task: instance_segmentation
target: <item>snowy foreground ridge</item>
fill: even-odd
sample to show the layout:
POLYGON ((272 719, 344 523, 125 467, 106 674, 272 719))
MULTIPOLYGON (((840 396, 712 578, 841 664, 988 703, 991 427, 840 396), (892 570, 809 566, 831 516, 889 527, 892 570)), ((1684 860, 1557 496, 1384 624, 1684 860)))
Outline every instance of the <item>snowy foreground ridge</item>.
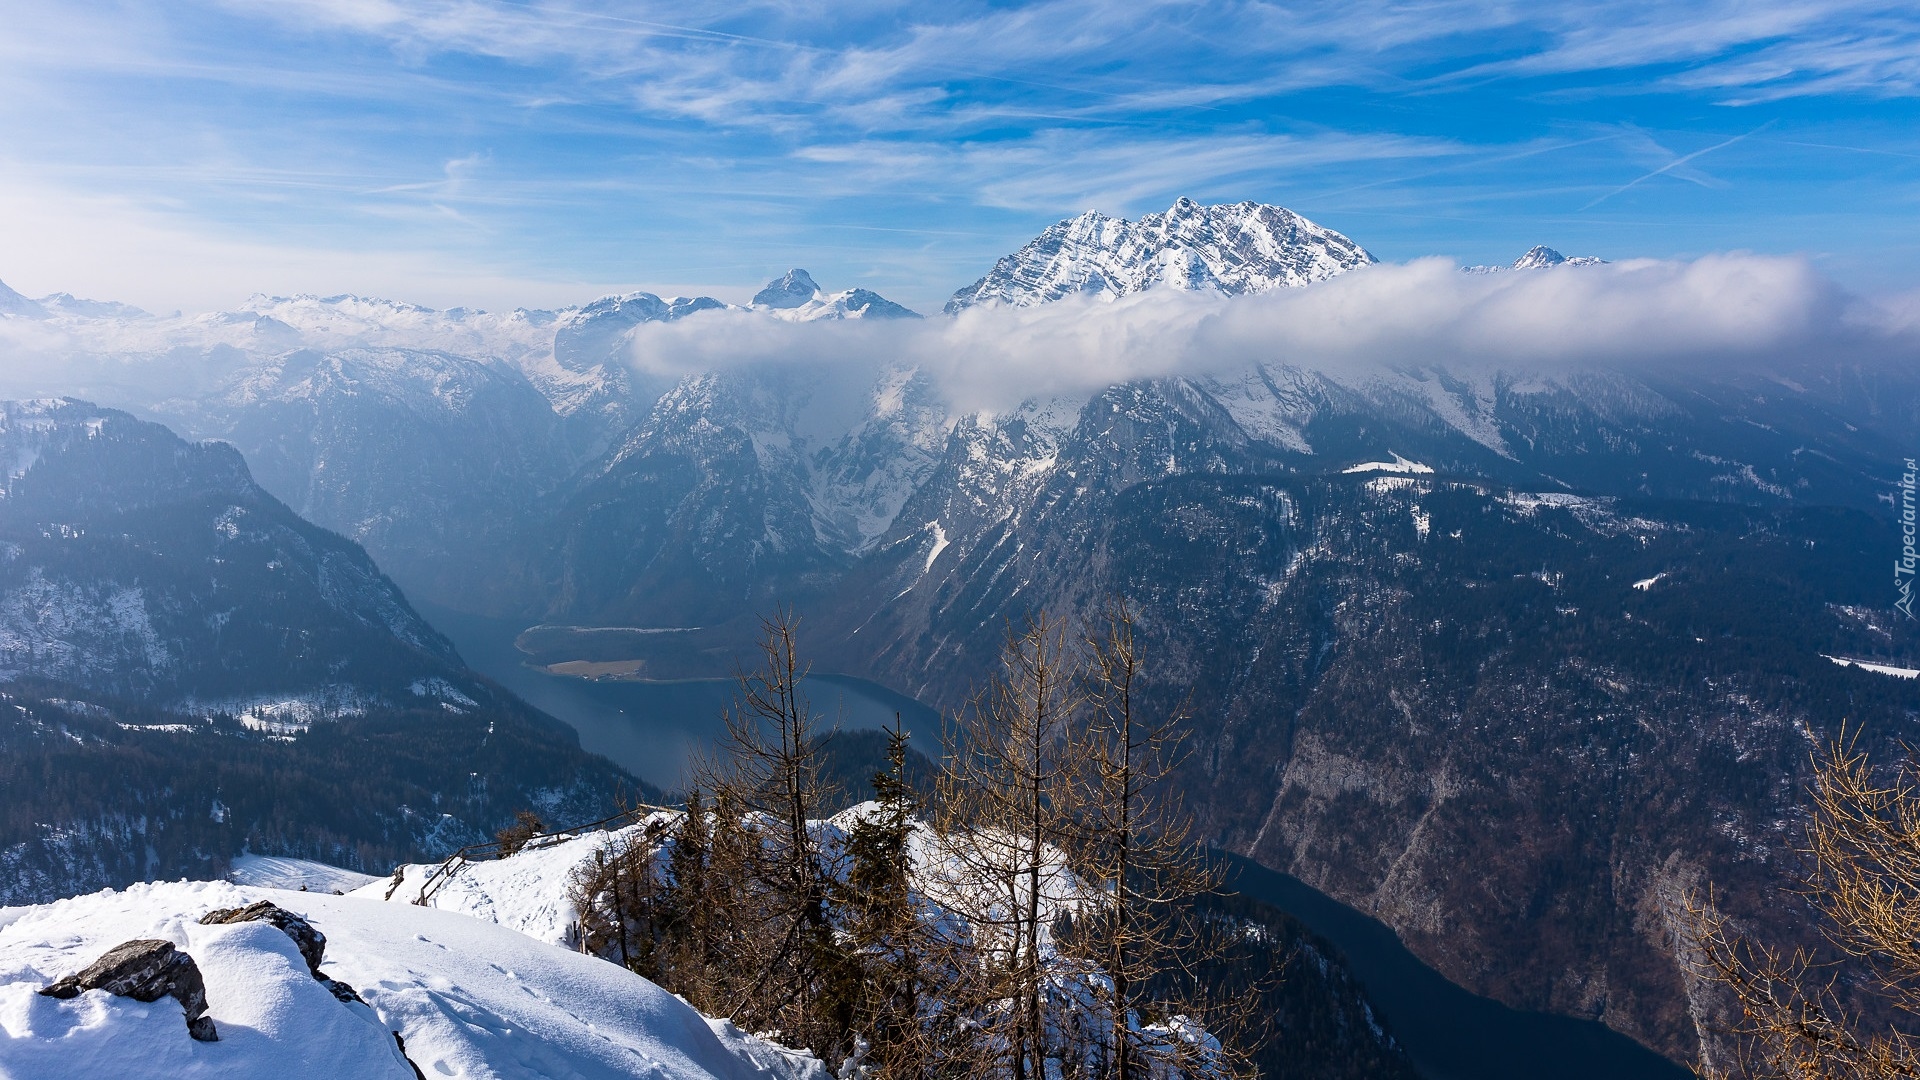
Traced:
POLYGON ((724 1021, 707 1020, 678 998, 625 969, 460 913, 362 898, 205 882, 136 885, 33 907, 0 909, 0 1079, 218 1077, 228 1080, 409 1080, 416 1076, 474 1078, 647 1078, 651 1080, 827 1080, 819 1061, 748 1036, 724 1021), (196 961, 220 1041, 190 1040, 177 1002, 167 997, 149 1005, 94 989, 65 1002, 37 994, 40 987, 84 968, 122 941, 145 938, 169 941, 196 961), (342 1003, 313 978, 290 936, 263 921, 204 927, 197 920, 210 910, 243 906, 264 899, 305 917, 326 936, 325 973, 354 987, 367 1004, 342 1003))
MULTIPOLYGON (((461 864, 451 875, 439 864, 411 864, 397 868, 392 878, 372 881, 350 896, 410 907, 424 899, 432 907, 499 924, 564 949, 582 947, 582 918, 576 901, 580 873, 623 850, 649 850, 655 874, 667 873, 682 812, 662 809, 618 827, 548 835, 507 858, 461 864)), ((907 841, 910 886, 919 921, 959 940, 994 934, 1007 918, 1005 905, 1014 901, 955 848, 971 844, 969 833, 940 838, 926 822, 915 821, 907 841)), ((1071 1031, 1093 1030, 1106 1022, 1097 1002, 1113 985, 1103 968, 1061 950, 1053 935, 1059 916, 1081 914, 1097 892, 1070 869, 1063 854, 1049 846, 1041 874, 1036 948, 1057 1024, 1061 1044, 1072 1041, 1071 1031)), ((1154 1080, 1215 1076, 1222 1045, 1201 1023, 1183 1014, 1150 1023, 1136 1016, 1141 1043, 1186 1055, 1178 1068, 1162 1062, 1148 1070, 1154 1080)), ((870 801, 809 825, 827 863, 844 871, 849 841, 857 821, 882 809, 870 801)), ((839 1062, 842 1077, 852 1072, 849 1062, 839 1062)), ((770 820, 755 816, 754 827, 765 827, 770 820)))

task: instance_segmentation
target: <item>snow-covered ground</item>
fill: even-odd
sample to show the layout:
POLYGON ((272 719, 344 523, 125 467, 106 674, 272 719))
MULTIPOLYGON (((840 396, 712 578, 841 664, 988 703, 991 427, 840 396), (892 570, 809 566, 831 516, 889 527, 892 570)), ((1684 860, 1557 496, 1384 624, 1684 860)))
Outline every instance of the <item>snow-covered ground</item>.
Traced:
POLYGON ((1906 679, 1920 678, 1920 669, 1901 667, 1864 661, 1843 657, 1827 655, 1826 658, 1843 667, 1849 666, 1876 673, 1906 679))
MULTIPOLYGON (((612 832, 592 831, 571 839, 519 852, 510 858, 468 863, 432 891, 431 906, 507 926, 527 936, 560 947, 572 948, 578 913, 569 896, 569 882, 575 869, 592 862, 595 853, 624 842, 645 828, 649 818, 612 832)), ((379 901, 390 897, 393 903, 412 905, 439 864, 409 864, 399 868, 402 877, 397 886, 391 878, 375 879, 353 892, 354 897, 379 901)))
POLYGON ((691 1080, 827 1080, 819 1061, 749 1037, 723 1021, 708 1021, 672 994, 614 964, 561 949, 494 923, 450 911, 318 893, 265 889, 221 882, 137 885, 34 907, 0 909, 0 1077, 16 1080, 92 1077, 408 1080, 414 1075, 391 1033, 403 1035, 407 1057, 427 1077, 691 1080), (171 941, 199 964, 219 1042, 190 1040, 178 1004, 168 997, 149 1005, 95 990, 65 1002, 37 995, 39 987, 87 966, 114 945, 141 937, 171 941), (265 899, 306 917, 327 936, 325 973, 356 988, 367 1004, 343 1004, 311 977, 291 938, 267 923, 199 926, 202 913, 265 899))
POLYGON ((1435 471, 1425 464, 1407 459, 1396 453, 1392 453, 1392 461, 1363 462, 1343 469, 1343 473, 1351 474, 1375 472, 1416 475, 1431 474, 1435 471))
MULTIPOLYGON (((660 811, 618 829, 587 832, 496 860, 468 863, 430 893, 430 906, 512 927, 529 936, 570 948, 577 942, 579 914, 573 901, 575 871, 594 863, 596 856, 636 844, 653 847, 656 870, 664 869, 680 811, 660 811)), ((1007 838, 985 833, 941 838, 926 823, 917 821, 908 841, 914 899, 927 926, 940 925, 955 938, 990 936, 1023 901, 985 878, 973 861, 979 853, 960 850, 978 841, 1004 845, 1007 838)), ((1046 992, 1065 1016, 1097 1010, 1099 995, 1112 984, 1098 967, 1057 950, 1052 931, 1058 913, 1077 910, 1095 894, 1068 866, 1063 854, 1050 848, 1042 869, 1038 950, 1048 972, 1046 992)), ((400 880, 375 880, 349 897, 413 908, 439 864, 415 864, 399 867, 400 880)), ((1219 1052, 1219 1043, 1201 1024, 1183 1015, 1139 1027, 1146 1040, 1169 1047, 1183 1044, 1201 1056, 1219 1052)), ((856 820, 880 809, 869 801, 810 825, 829 863, 844 869, 844 847, 856 820)), ((1073 1023, 1076 1031, 1101 1021, 1084 1013, 1073 1023)), ((1152 1074, 1162 1080, 1179 1080, 1180 1073, 1160 1068, 1152 1074)), ((1192 1075, 1218 1075, 1202 1069, 1192 1075)))
MULTIPOLYGON (((508 858, 468 863, 434 889, 427 907, 415 903, 437 865, 405 865, 396 882, 291 858, 247 857, 235 864, 232 881, 146 884, 30 907, 0 909, 0 1080, 49 1080, 72 1077, 225 1077, 247 1080, 411 1077, 415 1065, 428 1077, 690 1080, 830 1080, 821 1061, 742 1033, 729 1022, 705 1018, 679 998, 614 963, 576 951, 579 917, 572 898, 574 873, 612 845, 669 843, 678 812, 664 810, 619 829, 548 838, 508 858), (39 988, 87 967, 114 946, 139 938, 170 941, 199 965, 219 1042, 194 1042, 173 999, 144 1004, 95 989, 68 1001, 42 997, 39 988), (327 938, 323 971, 358 990, 365 1003, 342 1003, 311 975, 290 937, 265 922, 203 927, 198 919, 212 909, 240 907, 262 899, 305 917, 327 938)), ((910 838, 916 888, 927 919, 966 921, 1015 900, 983 889, 949 845, 922 824, 910 838)), ((1088 889, 1056 858, 1043 873, 1043 914, 1081 903, 1088 889)), ((1103 974, 1061 957, 1050 992, 1084 1004, 1103 974)), ((813 825, 830 858, 836 858, 854 818, 875 808, 865 804, 813 825)), ((1187 1040, 1209 1038, 1183 1017, 1174 1029, 1145 1028, 1187 1040)), ((1054 957, 1049 916, 1042 920, 1042 951, 1054 957)))
POLYGON ((227 879, 236 884, 267 888, 328 893, 347 893, 378 880, 373 876, 314 861, 294 858, 248 854, 233 860, 227 879))

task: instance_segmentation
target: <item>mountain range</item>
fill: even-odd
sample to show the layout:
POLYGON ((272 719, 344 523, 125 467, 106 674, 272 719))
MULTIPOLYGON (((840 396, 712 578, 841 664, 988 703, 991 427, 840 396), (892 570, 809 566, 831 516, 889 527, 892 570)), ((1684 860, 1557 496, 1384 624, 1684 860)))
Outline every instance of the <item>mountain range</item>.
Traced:
MULTIPOLYGON (((1670 942, 1682 896, 1711 877, 1756 926, 1791 923, 1771 890, 1786 878, 1808 744, 1850 723, 1869 740, 1892 741, 1920 711, 1920 681, 1882 673, 1920 668, 1914 628, 1890 609, 1888 481, 1920 427, 1920 374, 1841 356, 1808 354, 1765 365, 1320 365, 1296 356, 1208 374, 1133 381, 991 411, 962 408, 906 354, 863 366, 800 358, 677 373, 647 361, 659 328, 694 334, 728 320, 906 319, 914 314, 861 288, 829 293, 794 269, 743 306, 636 292, 561 311, 438 311, 354 296, 255 298, 234 311, 185 318, 0 292, 0 307, 49 362, 15 365, 0 388, 13 395, 80 395, 239 449, 260 485, 294 512, 363 546, 407 596, 451 609, 556 626, 677 629, 617 639, 660 674, 721 674, 758 615, 779 602, 799 606, 818 662, 953 710, 992 672, 1007 623, 1039 608, 1076 616, 1118 593, 1137 605, 1159 672, 1148 696, 1172 709, 1191 691, 1193 749, 1181 781, 1210 841, 1288 872, 1390 924, 1417 953, 1461 984, 1512 1005, 1598 1019, 1681 1062, 1696 1057, 1713 1021, 1670 942)), ((1133 222, 1091 213, 1053 225, 946 304, 956 323, 990 312, 1180 288, 1239 297, 1360 274, 1375 260, 1358 243, 1276 206, 1181 203, 1133 222)), ((1536 248, 1499 273, 1607 274, 1599 260, 1536 248)))
POLYGON ((219 875, 244 852, 299 855, 372 870, 481 841, 525 807, 564 820, 589 820, 611 812, 618 798, 648 790, 610 763, 581 751, 574 732, 473 673, 357 544, 303 520, 255 483, 239 453, 226 443, 186 443, 164 427, 72 400, 0 403, 0 459, 9 463, 0 492, 0 702, 0 906, 160 878, 219 875))

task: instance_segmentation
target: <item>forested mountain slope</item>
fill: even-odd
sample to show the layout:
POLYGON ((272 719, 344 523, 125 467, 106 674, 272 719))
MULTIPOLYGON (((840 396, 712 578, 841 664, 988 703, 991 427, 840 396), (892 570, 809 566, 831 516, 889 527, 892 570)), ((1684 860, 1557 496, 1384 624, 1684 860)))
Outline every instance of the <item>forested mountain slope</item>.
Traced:
POLYGON ((222 444, 187 444, 162 427, 77 401, 0 404, 0 453, 10 465, 0 503, 0 699, 0 904, 28 902, 156 877, 217 875, 241 852, 307 855, 380 874, 401 858, 431 856, 485 838, 523 807, 571 820, 599 817, 639 784, 602 759, 581 752, 574 733, 473 674, 355 543, 303 521, 253 483, 237 452, 222 444))

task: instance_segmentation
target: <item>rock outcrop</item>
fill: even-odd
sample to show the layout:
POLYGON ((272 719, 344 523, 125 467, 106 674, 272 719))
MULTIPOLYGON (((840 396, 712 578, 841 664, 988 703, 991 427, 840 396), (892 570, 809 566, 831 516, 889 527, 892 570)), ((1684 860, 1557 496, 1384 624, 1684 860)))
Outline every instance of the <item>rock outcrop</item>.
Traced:
POLYGON ((217 909, 206 914, 199 920, 202 925, 225 925, 256 921, 269 923, 286 933, 294 942, 314 978, 329 990, 337 1000, 347 1003, 364 1003, 357 991, 348 984, 327 976, 320 968, 325 953, 326 936, 303 917, 267 901, 258 901, 241 908, 217 909))
POLYGON ((59 999, 71 999, 88 990, 99 989, 149 1004, 170 995, 183 1006, 189 1036, 198 1041, 219 1041, 215 1024, 206 1014, 208 1008, 204 980, 192 957, 178 950, 171 942, 153 939, 136 939, 116 946, 84 970, 58 980, 38 991, 43 995, 59 999))

